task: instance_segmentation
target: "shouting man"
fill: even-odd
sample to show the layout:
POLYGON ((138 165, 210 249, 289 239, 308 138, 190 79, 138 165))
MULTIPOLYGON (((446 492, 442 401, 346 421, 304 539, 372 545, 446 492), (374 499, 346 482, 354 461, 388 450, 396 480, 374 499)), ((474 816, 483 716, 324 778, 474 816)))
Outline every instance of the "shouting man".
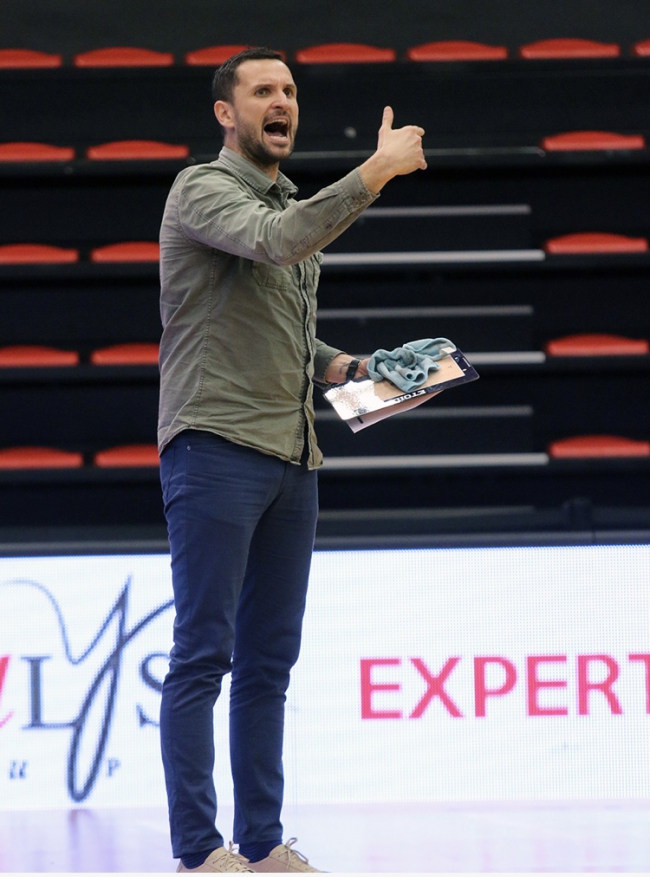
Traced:
POLYGON ((389 179, 425 167, 421 127, 392 128, 393 110, 385 108, 376 152, 356 169, 307 200, 295 201, 295 186, 279 171, 279 163, 291 155, 298 126, 297 90, 291 72, 277 52, 251 48, 230 58, 216 72, 213 85, 214 111, 223 133, 224 146, 217 161, 184 169, 175 180, 167 201, 161 228, 161 319, 159 443, 163 492, 169 535, 176 616, 170 666, 162 692, 161 736, 174 856, 180 859, 178 871, 315 871, 304 856, 284 842, 280 818, 283 795, 282 745, 285 697, 290 671, 297 659, 317 514, 317 470, 323 461, 314 433, 313 381, 335 383, 367 374, 365 364, 315 338, 316 298, 322 248, 343 232, 376 198, 389 179), (227 850, 215 823, 213 708, 225 673, 232 672, 230 700, 230 756, 235 799, 234 839, 239 851, 227 850))

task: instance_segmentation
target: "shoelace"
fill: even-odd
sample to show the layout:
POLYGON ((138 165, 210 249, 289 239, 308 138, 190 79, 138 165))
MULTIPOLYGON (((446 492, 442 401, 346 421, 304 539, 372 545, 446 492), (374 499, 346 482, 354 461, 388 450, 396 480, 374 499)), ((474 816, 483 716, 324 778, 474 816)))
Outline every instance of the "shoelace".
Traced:
POLYGON ((251 873, 252 869, 248 867, 249 860, 235 851, 234 844, 231 840, 229 843, 228 852, 231 856, 233 860, 231 863, 233 865, 228 870, 232 872, 244 872, 251 873))
POLYGON ((286 856, 287 864, 291 865, 292 856, 296 856, 302 864, 308 865, 309 863, 308 858, 298 851, 293 849, 293 845, 297 842, 297 837, 292 837, 284 845, 286 848, 286 853, 282 853, 286 856))

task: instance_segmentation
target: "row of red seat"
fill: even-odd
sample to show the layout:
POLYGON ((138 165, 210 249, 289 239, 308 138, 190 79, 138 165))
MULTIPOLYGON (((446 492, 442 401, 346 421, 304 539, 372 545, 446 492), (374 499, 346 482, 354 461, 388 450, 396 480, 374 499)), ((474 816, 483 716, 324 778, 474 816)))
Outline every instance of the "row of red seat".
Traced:
POLYGON ((632 439, 620 436, 604 435, 585 435, 565 438, 551 443, 547 450, 550 457, 555 458, 568 458, 572 459, 628 457, 650 457, 650 441, 632 439))
MULTIPOLYGON (((603 333, 588 333, 567 336, 551 340, 546 343, 544 349, 549 356, 633 356, 650 354, 650 342, 646 339, 638 339, 603 333)), ((41 345, 12 345, 0 348, 0 368, 51 367, 68 367, 80 365, 81 355, 76 351, 41 345)), ((91 352, 89 362, 94 365, 103 366, 128 365, 158 365, 159 345, 151 342, 133 342, 102 347, 91 352)))
MULTIPOLYGON (((89 147, 85 152, 84 157, 90 160, 104 161, 123 160, 163 160, 187 158, 190 153, 189 145, 181 144, 173 144, 150 140, 127 140, 109 142, 89 147)), ((78 155, 73 147, 35 142, 16 141, 0 143, 0 162, 51 161, 73 161, 78 155)))
MULTIPOLYGON (((19 446, 0 449, 0 469, 68 469, 84 467, 84 458, 82 453, 48 447, 32 446, 19 446)), ((159 462, 157 447, 151 444, 137 444, 112 447, 93 454, 92 465, 100 468, 158 466, 159 462)))
MULTIPOLYGON (((583 232, 564 235, 547 240, 543 245, 543 249, 550 255, 568 255, 591 254, 601 255, 614 254, 647 253, 650 248, 649 240, 644 237, 636 237, 612 233, 598 232, 583 232)), ((35 243, 16 243, 0 245, 0 265, 59 264, 79 263, 81 256, 79 249, 35 243)), ((95 248, 90 251, 90 261, 97 263, 114 263, 157 262, 159 258, 159 244, 151 241, 126 241, 95 248)))
MULTIPOLYGON (((621 436, 603 435, 585 435, 568 437, 551 443, 546 450, 553 459, 582 459, 640 457, 650 457, 650 442, 621 436)), ((0 470, 51 469, 77 469, 85 466, 83 453, 48 447, 18 446, 0 449, 0 470)), ((102 468, 156 467, 160 464, 156 444, 134 444, 108 448, 94 454, 92 458, 92 466, 102 468)))
MULTIPOLYGON (((80 260, 80 253, 78 249, 35 243, 0 244, 0 264, 56 264, 75 263, 80 260)), ((90 261, 98 263, 155 262, 159 260, 160 249, 158 242, 144 241, 127 241, 95 248, 90 251, 90 261)))
MULTIPOLYGON (((0 348, 0 368, 51 367, 70 367, 80 365, 81 357, 77 351, 62 349, 44 345, 11 345, 0 348)), ((100 366, 130 365, 158 365, 159 347, 157 343, 147 342, 129 342, 95 349, 90 353, 89 360, 90 364, 100 366)))
MULTIPOLYGON (((408 48, 404 54, 406 60, 420 62, 490 60, 504 60, 511 56, 507 46, 498 46, 464 40, 445 40, 430 42, 408 48)), ((386 63, 398 60, 398 51, 389 47, 378 47, 360 43, 338 42, 302 48, 295 52, 295 61, 305 64, 342 63, 386 63)), ((525 59, 595 58, 620 57, 624 52, 618 44, 575 38, 557 38, 533 42, 517 48, 515 56, 525 59)), ((74 55, 71 63, 78 67, 171 66, 175 63, 175 54, 143 48, 119 46, 96 49, 74 55)), ((63 65, 63 55, 27 49, 1 49, 0 54, 0 67, 10 68, 33 67, 58 67, 63 65)), ((186 53, 183 57, 184 64, 200 66, 218 66, 234 54, 247 47, 244 45, 215 45, 186 53)), ((636 57, 650 57, 650 38, 635 43, 629 51, 636 57)))
MULTIPOLYGON (((606 131, 573 131, 543 137, 540 144, 543 149, 550 152, 633 150, 645 149, 647 145, 645 137, 639 134, 623 134, 606 131)), ((174 144, 148 140, 124 140, 95 145, 86 149, 84 157, 90 160, 110 161, 119 160, 155 160, 188 158, 191 149, 185 144, 174 144)), ((77 153, 73 147, 35 142, 16 141, 0 143, 0 162, 67 162, 75 160, 77 153)))

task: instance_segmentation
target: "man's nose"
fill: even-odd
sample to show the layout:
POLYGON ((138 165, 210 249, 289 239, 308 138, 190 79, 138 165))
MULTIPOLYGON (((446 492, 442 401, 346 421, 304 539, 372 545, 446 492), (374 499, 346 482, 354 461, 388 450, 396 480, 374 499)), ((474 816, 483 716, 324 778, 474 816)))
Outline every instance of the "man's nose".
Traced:
POLYGON ((279 107, 286 107, 289 103, 289 97, 283 90, 279 90, 274 96, 273 105, 279 107))

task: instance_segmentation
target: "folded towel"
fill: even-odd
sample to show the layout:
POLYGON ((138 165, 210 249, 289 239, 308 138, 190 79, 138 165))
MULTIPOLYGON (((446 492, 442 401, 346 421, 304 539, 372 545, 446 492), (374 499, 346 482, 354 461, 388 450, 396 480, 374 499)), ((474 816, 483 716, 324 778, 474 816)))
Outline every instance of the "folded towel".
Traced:
POLYGON ((422 385, 426 380, 430 372, 439 369, 438 360, 442 358, 451 350, 455 350, 457 345, 445 338, 423 339, 406 343, 403 347, 398 347, 391 351, 380 349, 373 354, 368 364, 368 373, 373 381, 389 380, 404 392, 408 392, 422 385))

